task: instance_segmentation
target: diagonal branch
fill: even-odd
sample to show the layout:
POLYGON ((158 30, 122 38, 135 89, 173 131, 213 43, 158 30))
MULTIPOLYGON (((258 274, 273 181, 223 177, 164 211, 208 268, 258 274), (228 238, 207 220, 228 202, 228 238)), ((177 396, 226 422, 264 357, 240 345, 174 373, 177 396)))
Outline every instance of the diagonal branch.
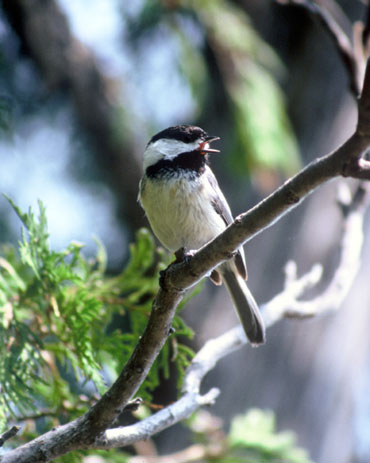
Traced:
MULTIPOLYGON (((354 194, 350 204, 340 204, 343 214, 342 235, 340 243, 340 255, 338 267, 327 287, 318 295, 312 299, 303 302, 298 300, 306 290, 316 286, 320 281, 322 274, 322 270, 315 265, 310 272, 297 279, 292 265, 287 275, 287 283, 284 291, 262 306, 263 315, 268 328, 285 317, 296 317, 303 318, 338 309, 347 295, 358 272, 360 265, 363 236, 363 221, 365 212, 370 200, 370 190, 368 186, 360 185, 354 194)), ((218 337, 207 342, 195 356, 185 375, 182 390, 182 397, 173 404, 148 418, 133 425, 107 430, 90 448, 102 448, 123 447, 147 438, 167 428, 189 416, 201 406, 211 404, 219 394, 218 390, 214 388, 204 395, 200 394, 201 383, 206 374, 214 368, 218 361, 241 347, 248 342, 241 327, 238 326, 218 337)))
MULTIPOLYGON (((365 76, 363 92, 358 104, 358 124, 355 132, 343 145, 333 152, 314 161, 249 211, 241 215, 219 236, 195 253, 191 260, 171 265, 163 274, 160 289, 153 303, 152 311, 146 328, 129 360, 114 384, 86 414, 71 422, 57 428, 10 452, 3 457, 2 463, 31 463, 41 461, 47 462, 70 451, 93 446, 119 415, 145 379, 154 361, 167 339, 176 309, 184 294, 185 290, 192 286, 222 262, 229 258, 238 247, 271 225, 296 206, 316 188, 331 179, 341 176, 351 176, 359 179, 363 173, 363 155, 370 145, 370 66, 368 63, 365 76)), ((217 394, 214 389, 205 399, 195 393, 195 400, 212 401, 217 394)), ((170 417, 176 412, 171 409, 169 413, 170 417)))
MULTIPOLYGON (((229 258, 240 245, 270 226, 297 205, 315 189, 327 181, 339 176, 346 176, 369 179, 369 163, 361 157, 370 145, 370 66, 367 65, 364 87, 358 106, 359 119, 355 133, 340 147, 332 153, 317 159, 249 211, 239 216, 221 235, 198 251, 191 260, 170 266, 163 274, 162 286, 156 297, 147 326, 130 359, 113 385, 89 412, 77 419, 45 434, 3 456, 2 463, 45 462, 76 449, 127 445, 161 430, 184 418, 202 404, 211 403, 219 393, 215 388, 201 396, 199 390, 204 375, 226 354, 236 349, 246 341, 239 327, 206 344, 197 355, 188 371, 184 384, 183 395, 179 401, 150 418, 130 427, 107 429, 122 411, 142 383, 168 336, 175 311, 186 289, 195 284, 223 261, 229 258)), ((292 306, 286 307, 276 298, 263 308, 266 325, 270 326, 284 316, 291 315, 292 306)), ((305 283, 292 280, 285 290, 300 295, 297 287, 304 289, 308 283, 306 278, 305 283)), ((339 41, 339 31, 332 25, 333 36, 344 53, 348 53, 347 41, 339 41)), ((18 0, 17 4, 27 7, 27 2, 18 0)), ((342 295, 349 289, 347 285, 342 295)), ((330 24, 327 17, 325 23, 330 24)))
MULTIPOLYGON (((116 411, 111 405, 112 397, 119 403, 126 394, 132 396, 145 376, 144 369, 151 366, 150 359, 141 355, 141 349, 145 350, 148 344, 152 347, 154 338, 158 332, 157 320, 160 316, 164 324, 160 330, 161 340, 156 337, 156 349, 160 350, 165 340, 177 306, 185 290, 195 284, 215 267, 228 258, 243 243, 272 224, 295 206, 318 186, 330 179, 343 174, 349 162, 354 167, 370 144, 370 125, 366 127, 363 123, 370 111, 370 98, 368 94, 370 86, 370 67, 368 65, 363 96, 359 101, 359 123, 358 128, 345 144, 332 153, 314 161, 294 177, 248 212, 239 216, 221 235, 195 253, 191 260, 171 265, 165 272, 162 279, 162 286, 153 304, 153 310, 145 332, 129 362, 109 392, 109 397, 103 397, 89 415, 99 421, 104 417, 104 425, 108 425, 109 416, 113 422, 116 411), (130 386, 126 381, 127 377, 131 379, 130 386)), ((361 171, 360 164, 356 170, 361 171)), ((356 173, 353 167, 352 174, 356 173)))

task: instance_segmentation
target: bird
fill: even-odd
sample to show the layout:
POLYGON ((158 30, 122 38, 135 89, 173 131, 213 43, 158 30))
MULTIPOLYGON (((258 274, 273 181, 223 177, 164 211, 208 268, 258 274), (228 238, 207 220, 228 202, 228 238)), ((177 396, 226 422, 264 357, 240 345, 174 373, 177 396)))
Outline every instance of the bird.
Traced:
MULTIPOLYGON (((209 165, 209 155, 221 152, 217 149, 211 148, 211 143, 221 138, 209 135, 203 128, 192 125, 178 125, 167 128, 152 136, 145 148, 143 159, 144 173, 140 181, 138 200, 144 210, 153 232, 164 247, 178 256, 187 254, 200 248, 220 234, 234 220, 230 208, 209 165)), ((263 320, 256 302, 246 283, 247 273, 244 251, 240 246, 232 258, 220 264, 210 275, 211 280, 217 285, 224 283, 230 295, 247 338, 253 347, 265 343, 265 330, 263 320)))

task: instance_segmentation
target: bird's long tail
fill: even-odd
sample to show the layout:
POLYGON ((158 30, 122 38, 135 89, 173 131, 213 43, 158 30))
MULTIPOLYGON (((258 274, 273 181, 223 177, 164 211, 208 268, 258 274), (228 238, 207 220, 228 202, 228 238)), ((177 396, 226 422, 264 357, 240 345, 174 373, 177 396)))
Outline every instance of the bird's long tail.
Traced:
POLYGON ((232 268, 228 266, 224 266, 221 271, 223 280, 234 303, 237 313, 246 335, 251 344, 255 346, 265 343, 265 329, 263 321, 256 302, 247 285, 243 278, 232 268))

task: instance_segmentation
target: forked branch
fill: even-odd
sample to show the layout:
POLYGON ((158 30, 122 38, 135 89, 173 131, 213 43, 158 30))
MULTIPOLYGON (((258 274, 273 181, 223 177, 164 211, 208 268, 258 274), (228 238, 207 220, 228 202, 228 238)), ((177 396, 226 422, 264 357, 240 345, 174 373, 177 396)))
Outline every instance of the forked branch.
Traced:
MULTIPOLYGON (((341 146, 333 152, 314 161, 249 211, 241 215, 220 235, 193 255, 191 260, 172 265, 163 273, 162 286, 153 303, 153 308, 146 328, 133 353, 114 384, 88 413, 75 420, 43 435, 3 456, 2 463, 14 463, 48 461, 76 449, 122 445, 121 434, 126 435, 126 442, 132 441, 132 433, 137 434, 139 428, 144 430, 149 435, 185 417, 201 404, 208 403, 215 399, 218 390, 212 390, 204 396, 199 395, 198 389, 202 378, 206 373, 224 353, 234 349, 245 341, 241 335, 241 330, 237 329, 212 346, 226 342, 222 349, 212 354, 212 359, 206 353, 213 350, 210 343, 197 355, 185 381, 185 394, 176 406, 164 410, 155 416, 160 423, 144 422, 122 430, 108 430, 111 425, 137 391, 168 336, 175 311, 186 289, 192 286, 223 261, 230 257, 238 247, 271 225, 297 205, 315 189, 330 179, 342 176, 349 176, 357 178, 368 178, 369 162, 362 157, 370 145, 370 68, 368 63, 365 77, 363 91, 358 104, 358 123, 354 134, 341 146)), ((285 315, 284 311, 272 311, 268 307, 265 311, 266 322, 268 326, 285 315)))
MULTIPOLYGON (((316 264, 310 272, 297 279, 295 266, 290 263, 288 267, 285 289, 270 301, 261 307, 267 328, 286 317, 303 318, 310 317, 327 312, 338 309, 347 295, 360 266, 363 237, 363 224, 364 214, 370 200, 370 190, 368 184, 357 187, 350 203, 339 202, 343 216, 339 264, 327 287, 313 298, 304 301, 300 300, 307 290, 315 287, 320 281, 323 271, 316 264)), ((183 383, 182 395, 179 400, 148 418, 133 425, 107 430, 102 437, 92 444, 92 448, 102 448, 123 447, 147 438, 171 426, 187 417, 201 406, 211 404, 217 397, 219 393, 218 389, 214 388, 204 395, 200 394, 201 383, 206 374, 214 368, 218 361, 241 347, 248 342, 241 327, 236 327, 218 337, 207 342, 194 358, 186 373, 183 383)))

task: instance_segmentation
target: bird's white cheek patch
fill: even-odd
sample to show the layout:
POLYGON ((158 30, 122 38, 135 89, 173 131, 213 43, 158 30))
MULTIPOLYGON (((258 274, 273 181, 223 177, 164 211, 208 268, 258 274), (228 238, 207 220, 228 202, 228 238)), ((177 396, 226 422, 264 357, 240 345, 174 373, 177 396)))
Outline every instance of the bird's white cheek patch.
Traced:
POLYGON ((149 145, 144 153, 144 169, 150 166, 155 164, 159 161, 163 159, 171 160, 180 154, 193 151, 199 148, 200 141, 196 141, 192 143, 185 143, 177 140, 169 139, 162 139, 154 142, 149 145))

